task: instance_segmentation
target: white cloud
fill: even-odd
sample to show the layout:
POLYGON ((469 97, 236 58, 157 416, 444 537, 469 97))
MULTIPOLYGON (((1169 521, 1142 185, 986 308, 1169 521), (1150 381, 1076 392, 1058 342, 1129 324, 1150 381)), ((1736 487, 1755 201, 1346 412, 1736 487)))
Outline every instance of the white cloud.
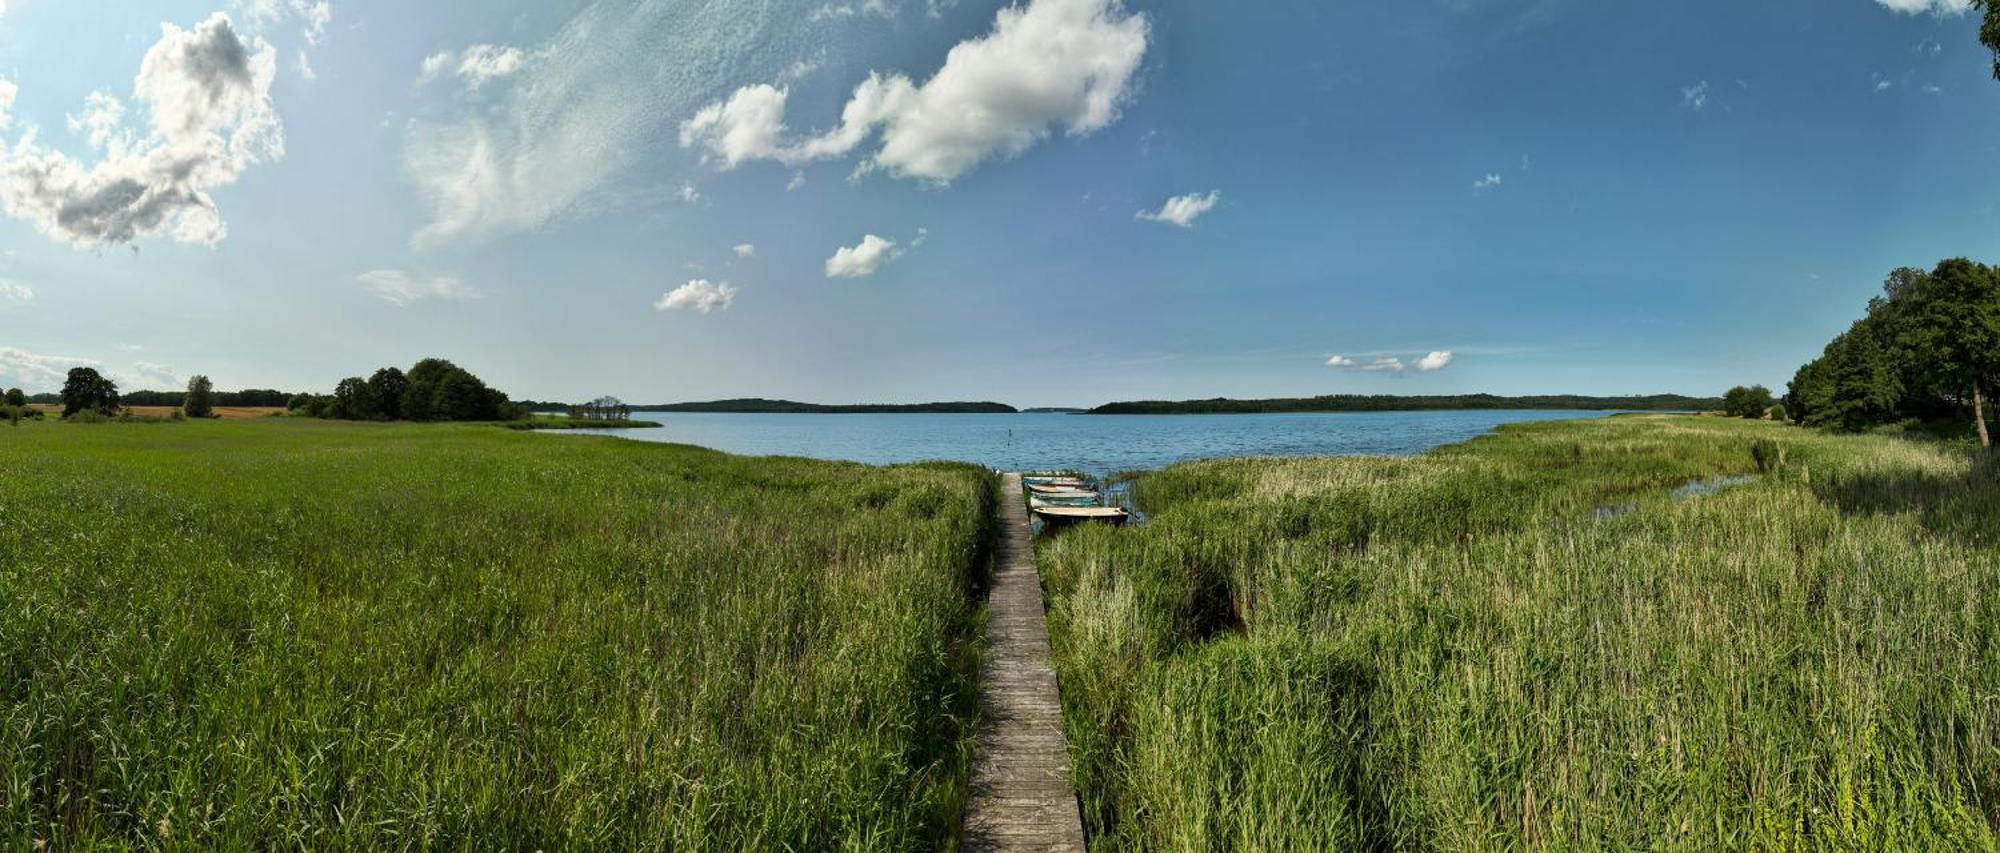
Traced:
POLYGON ((25 284, 5 279, 0 279, 0 303, 13 303, 20 304, 30 302, 34 299, 33 290, 25 284))
POLYGON ((521 71, 528 57, 516 47, 481 43, 470 46, 459 52, 447 50, 427 56, 420 64, 419 83, 425 83, 437 77, 446 67, 456 63, 453 73, 462 81, 468 90, 476 92, 489 82, 510 77, 521 71))
POLYGON ((785 188, 787 192, 792 191, 804 186, 807 181, 803 171, 796 171, 788 182, 785 188))
POLYGON ((385 269, 366 272, 357 277, 357 281, 372 294, 393 305, 401 307, 429 299, 451 300, 458 301, 483 298, 483 293, 454 276, 419 277, 402 270, 385 269))
POLYGON ((316 71, 312 67, 306 50, 302 48, 297 51, 295 62, 296 69, 302 78, 309 81, 317 80, 318 76, 316 71))
POLYGON ((678 190, 677 197, 683 202, 689 204, 700 204, 705 198, 692 183, 684 183, 678 190))
POLYGON ((733 253, 740 258, 754 258, 756 250, 754 244, 745 243, 737 245, 732 248, 733 253))
POLYGON ((834 19, 850 18, 859 15, 870 15, 883 18, 893 17, 895 10, 884 0, 865 0, 861 4, 843 3, 837 4, 829 3, 823 4, 808 14, 808 20, 816 22, 834 19))
POLYGON ((1449 366, 1453 360, 1453 354, 1449 351, 1433 351, 1418 359, 1413 364, 1414 369, 1420 372, 1436 372, 1449 366))
POLYGON ((755 159, 774 159, 789 163, 805 159, 784 147, 784 115, 788 91, 767 84, 742 87, 725 101, 709 105, 699 111, 680 128, 679 139, 683 147, 705 146, 711 156, 720 158, 720 169, 732 169, 744 161, 755 159))
POLYGON ((18 95, 18 85, 4 78, 0 78, 0 130, 7 130, 11 125, 11 111, 18 95))
POLYGON ((1878 79, 1873 87, 1873 91, 1879 93, 1887 90, 1893 87, 1893 82, 1887 79, 1878 79))
POLYGON ((1387 373, 1400 376, 1411 370, 1421 373, 1429 373, 1443 370, 1453 362, 1453 354, 1449 351, 1432 351, 1407 363, 1401 357, 1385 355, 1376 356, 1364 361, 1358 358, 1342 355, 1332 355, 1326 362, 1326 366, 1349 371, 1387 373))
POLYGON ((665 294, 653 304, 656 311, 689 310, 704 314, 717 310, 728 310, 738 289, 726 282, 716 284, 704 279, 693 279, 665 294))
POLYGON ((506 86, 488 86, 489 98, 456 100, 419 113, 405 129, 403 166, 425 209, 425 221, 410 241, 419 249, 538 229, 554 221, 623 211, 672 199, 674 185, 647 182, 638 176, 660 173, 640 166, 666 165, 658 143, 715 92, 728 85, 746 62, 769 62, 775 68, 797 55, 794 45, 814 43, 824 26, 807 23, 804 15, 755 0, 718 0, 697 4, 598 0, 575 5, 582 9, 545 41, 520 45, 525 61, 506 86))
POLYGON ((1503 176, 1495 173, 1489 173, 1472 183, 1472 187, 1476 190, 1481 190, 1495 188, 1501 186, 1504 181, 1503 176))
POLYGON ((63 382, 69 369, 81 366, 95 367, 102 364, 99 360, 68 356, 39 354, 8 346, 0 346, 0 377, 4 377, 10 386, 23 386, 48 388, 52 390, 63 382))
POLYGON ((1972 9, 1974 5, 1973 0, 1875 0, 1879 5, 1904 14, 1915 14, 1928 11, 1941 15, 1950 15, 1962 14, 1972 9))
POLYGON ((1692 86, 1682 87, 1683 106, 1689 109, 1697 111, 1702 110, 1707 103, 1709 85, 1707 81, 1703 80, 1692 86))
POLYGON ((902 74, 873 73, 853 91, 836 128, 799 142, 786 142, 784 115, 788 91, 765 83, 743 87, 723 101, 704 107, 681 127, 682 146, 703 148, 727 169, 751 159, 772 159, 789 165, 845 156, 880 131, 880 147, 860 165, 860 172, 882 169, 893 175, 947 185, 987 160, 1015 156, 1049 136, 1058 126, 1071 136, 1085 136, 1114 122, 1132 91, 1134 76, 1149 44, 1149 20, 1143 13, 1127 13, 1120 0, 1032 0, 1000 9, 989 34, 954 45, 941 68, 921 86, 902 74))
POLYGON ((893 240, 888 240, 872 234, 866 234, 857 246, 840 248, 825 263, 825 273, 828 278, 865 278, 873 275, 886 265, 902 256, 903 252, 893 240))
POLYGON ((1184 229, 1191 228, 1197 219, 1218 205, 1220 197, 1219 189, 1205 194, 1193 193, 1169 198, 1158 211, 1141 211, 1136 215, 1137 219, 1170 224, 1184 229))
POLYGON ((122 115, 113 98, 93 99, 82 120, 96 146, 105 149, 105 157, 91 167, 40 143, 33 129, 10 147, 0 143, 0 203, 9 215, 34 223, 47 235, 80 247, 127 243, 160 233, 184 242, 214 245, 226 236, 226 228, 208 191, 234 183, 249 166, 283 157, 283 130, 269 94, 276 67, 275 50, 260 38, 244 41, 225 14, 217 13, 190 31, 163 23, 161 39, 143 56, 132 97, 147 106, 149 129, 143 138, 112 123, 122 115))

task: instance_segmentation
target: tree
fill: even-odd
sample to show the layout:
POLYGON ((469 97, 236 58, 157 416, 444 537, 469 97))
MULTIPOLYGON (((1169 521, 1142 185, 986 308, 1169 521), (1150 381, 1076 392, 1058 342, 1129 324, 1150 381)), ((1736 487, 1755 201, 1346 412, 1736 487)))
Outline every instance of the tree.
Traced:
POLYGON ((195 375, 188 382, 186 395, 182 405, 183 415, 192 418, 209 418, 214 416, 213 407, 213 385, 205 375, 195 375))
POLYGON ((23 407, 27 405, 27 399, 25 394, 20 388, 11 388, 6 391, 4 397, 6 405, 17 408, 23 407))
POLYGON ((1731 416, 1753 419, 1762 419, 1771 407, 1773 400, 1770 391, 1761 385, 1747 387, 1739 386, 1730 389, 1724 396, 1724 411, 1731 416))
POLYGON ((115 415, 119 407, 119 398, 115 383, 103 377, 94 369, 86 367, 76 367, 68 372, 60 397, 64 409, 63 417, 67 418, 81 411, 94 411, 107 416, 115 415))
POLYGON ((1897 343, 1911 353, 1913 372, 1926 387, 1963 408, 1968 402, 1981 447, 1992 447, 1985 416, 1985 388, 2000 371, 2000 270, 1961 258, 1943 261, 1916 287, 1896 326, 1897 343))
POLYGON ((364 420, 376 417, 377 406, 371 394, 367 381, 359 377, 350 377, 343 380, 337 385, 333 395, 333 405, 329 416, 349 420, 364 420))
POLYGON ((368 389, 375 402, 377 409, 377 416, 387 420, 397 420, 401 418, 401 403, 409 385, 408 379, 402 371, 395 367, 386 367, 376 371, 367 381, 368 389))
POLYGON ((1993 0, 1973 0, 1973 6, 1984 10, 1984 17, 1980 33, 1980 41, 1994 53, 1995 58, 1993 72, 1996 79, 2000 79, 2000 3, 1993 0))

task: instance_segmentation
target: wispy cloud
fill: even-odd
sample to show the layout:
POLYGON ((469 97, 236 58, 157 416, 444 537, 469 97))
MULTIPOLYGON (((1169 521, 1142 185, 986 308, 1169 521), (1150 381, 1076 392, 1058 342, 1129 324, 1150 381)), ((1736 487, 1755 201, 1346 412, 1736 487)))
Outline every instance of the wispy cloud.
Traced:
POLYGON ((32 301, 34 297, 34 291, 28 286, 18 282, 6 279, 0 279, 0 304, 24 304, 32 301))
POLYGON ((1704 109, 1708 102, 1709 85, 1707 81, 1703 80, 1691 86, 1683 87, 1681 91, 1683 97, 1682 106, 1687 109, 1698 111, 1704 109))
POLYGON ((103 363, 99 360, 79 357, 36 353, 10 346, 0 346, 0 380, 4 380, 10 385, 34 388, 53 388, 63 382, 69 369, 80 366, 96 367, 103 363))
POLYGON ((746 259, 755 257, 756 252, 756 248, 754 244, 746 243, 733 246, 732 251, 737 257, 746 259))
POLYGON ((1135 217, 1140 220, 1165 223, 1185 229, 1193 227, 1196 220, 1217 206, 1220 199, 1220 190, 1213 190, 1207 193, 1191 193, 1170 198, 1156 211, 1139 211, 1135 217))
POLYGON ((1496 188, 1500 186, 1504 183, 1504 179, 1502 175, 1495 173, 1489 173, 1474 181, 1472 185, 1474 190, 1484 190, 1496 188))
POLYGON ((403 270, 390 269, 368 271, 357 277, 357 281, 371 293, 386 302, 401 307, 428 300, 462 301, 483 298, 483 293, 454 276, 417 276, 403 270))
POLYGON ((1929 12, 1940 15, 1957 15, 1970 11, 1974 6, 1973 0, 1875 0, 1880 6, 1905 14, 1914 14, 1929 12))

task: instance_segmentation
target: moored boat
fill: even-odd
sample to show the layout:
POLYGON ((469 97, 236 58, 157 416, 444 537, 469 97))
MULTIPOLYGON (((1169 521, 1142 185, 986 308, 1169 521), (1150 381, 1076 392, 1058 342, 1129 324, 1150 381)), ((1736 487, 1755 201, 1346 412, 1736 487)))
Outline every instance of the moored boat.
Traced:
POLYGON ((1129 516, 1126 510, 1116 507, 1068 507, 1046 506, 1031 508, 1034 515, 1045 523, 1052 526, 1073 524, 1091 521, 1098 521, 1121 525, 1129 516))

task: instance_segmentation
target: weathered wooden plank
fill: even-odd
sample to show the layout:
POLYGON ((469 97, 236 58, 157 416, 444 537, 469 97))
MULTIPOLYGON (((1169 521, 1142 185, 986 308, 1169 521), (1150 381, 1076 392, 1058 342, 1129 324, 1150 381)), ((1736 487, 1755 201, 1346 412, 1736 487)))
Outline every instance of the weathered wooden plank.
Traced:
POLYGON ((1002 529, 994 581, 989 597, 988 648, 982 672, 982 721, 966 825, 965 849, 977 851, 1083 851, 1084 847, 1080 816, 1069 776, 1057 680, 1050 663, 1049 641, 1039 576, 1036 570, 1019 474, 1004 476, 1001 515, 1002 529))

